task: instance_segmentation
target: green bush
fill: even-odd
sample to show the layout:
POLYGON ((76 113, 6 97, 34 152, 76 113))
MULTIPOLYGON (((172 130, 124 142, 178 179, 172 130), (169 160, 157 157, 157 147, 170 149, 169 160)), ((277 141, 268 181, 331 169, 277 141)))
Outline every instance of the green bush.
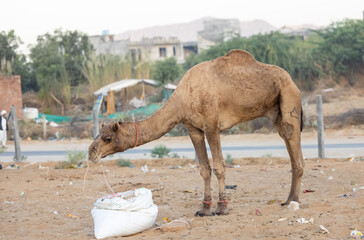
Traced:
POLYGON ((67 161, 65 161, 59 162, 58 166, 55 167, 58 168, 63 169, 76 168, 81 166, 83 161, 86 160, 86 153, 82 151, 68 151, 66 155, 67 161))
POLYGON ((177 153, 173 153, 171 156, 171 158, 180 158, 180 157, 177 153))
POLYGON ((159 158, 168 157, 169 153, 170 153, 170 149, 163 145, 159 145, 155 147, 154 147, 151 152, 151 156, 154 158, 159 158))
POLYGON ((188 134, 188 130, 181 124, 179 124, 175 126, 167 135, 168 136, 187 136, 188 134))
POLYGON ((117 161, 117 165, 120 167, 131 167, 132 165, 130 161, 128 160, 120 159, 117 161))
POLYGON ((232 165, 234 160, 231 155, 232 154, 227 154, 226 157, 225 161, 228 165, 232 165))
POLYGON ((263 153, 262 158, 271 158, 272 157, 272 153, 268 153, 270 152, 264 154, 263 153))

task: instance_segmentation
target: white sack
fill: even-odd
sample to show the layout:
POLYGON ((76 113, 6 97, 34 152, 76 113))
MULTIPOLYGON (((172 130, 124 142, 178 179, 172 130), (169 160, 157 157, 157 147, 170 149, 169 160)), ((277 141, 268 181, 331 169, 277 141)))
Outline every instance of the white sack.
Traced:
POLYGON ((94 233, 96 238, 99 239, 114 236, 125 236, 137 233, 152 227, 158 214, 158 210, 157 206, 153 204, 152 195, 151 191, 149 189, 141 188, 133 191, 129 191, 121 193, 110 194, 99 199, 95 202, 95 208, 91 211, 94 221, 94 233))

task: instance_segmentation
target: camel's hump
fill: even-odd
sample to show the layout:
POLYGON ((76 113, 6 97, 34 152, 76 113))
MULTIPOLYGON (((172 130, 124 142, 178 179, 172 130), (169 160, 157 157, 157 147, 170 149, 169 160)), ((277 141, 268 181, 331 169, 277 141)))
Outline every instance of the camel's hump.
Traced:
POLYGON ((254 57, 248 52, 243 50, 237 49, 233 49, 235 50, 231 50, 225 57, 234 61, 239 62, 254 62, 256 61, 254 57))

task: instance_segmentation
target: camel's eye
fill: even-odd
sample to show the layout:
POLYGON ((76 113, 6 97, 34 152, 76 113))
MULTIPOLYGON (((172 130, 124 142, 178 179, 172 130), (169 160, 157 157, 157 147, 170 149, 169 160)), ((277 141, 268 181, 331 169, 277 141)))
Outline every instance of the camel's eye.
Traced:
POLYGON ((111 137, 105 137, 104 140, 106 143, 110 143, 111 141, 111 137))

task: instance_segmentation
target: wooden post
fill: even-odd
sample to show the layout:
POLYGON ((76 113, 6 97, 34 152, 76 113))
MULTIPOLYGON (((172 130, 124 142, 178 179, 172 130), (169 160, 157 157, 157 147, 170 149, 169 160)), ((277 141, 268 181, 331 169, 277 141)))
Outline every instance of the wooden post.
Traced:
POLYGON ((93 138, 95 139, 99 134, 99 126, 98 115, 98 111, 97 109, 93 109, 92 113, 93 125, 93 138))
POLYGON ((304 114, 303 112, 304 120, 304 125, 305 127, 309 127, 310 125, 309 116, 308 101, 305 101, 304 104, 304 109, 303 107, 304 114))
POLYGON ((13 122, 13 133, 14 137, 15 153, 15 160, 16 162, 20 162, 22 160, 20 144, 20 140, 19 133, 17 117, 16 113, 16 109, 14 105, 12 105, 10 110, 13 122))
POLYGON ((42 118, 43 128, 43 139, 46 140, 47 136, 47 131, 46 118, 44 114, 43 114, 42 118))
POLYGON ((318 143, 318 154, 321 159, 325 159, 324 142, 324 125, 323 114, 322 101, 322 97, 321 95, 317 95, 316 98, 316 113, 317 125, 318 143))

